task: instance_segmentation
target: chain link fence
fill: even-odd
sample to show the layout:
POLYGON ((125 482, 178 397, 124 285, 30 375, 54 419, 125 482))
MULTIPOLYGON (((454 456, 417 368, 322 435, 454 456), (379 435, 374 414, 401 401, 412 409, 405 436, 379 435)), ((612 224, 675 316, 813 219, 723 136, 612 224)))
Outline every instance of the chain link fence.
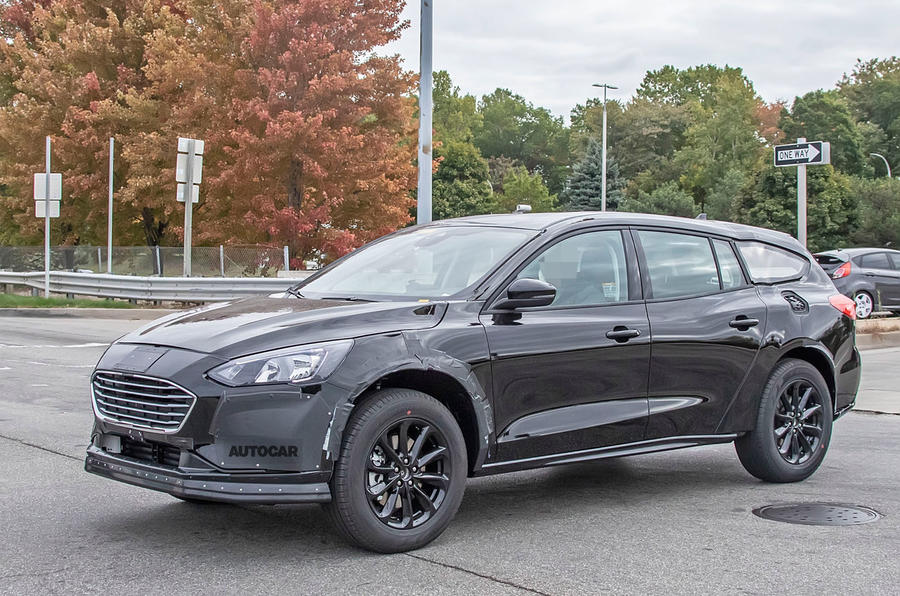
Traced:
MULTIPOLYGON (((250 246, 191 247, 192 276, 203 277, 276 277, 278 271, 287 269, 286 258, 286 247, 250 246)), ((151 276, 155 275, 175 277, 183 275, 184 259, 184 247, 112 247, 112 273, 122 275, 151 276)), ((107 247, 83 246, 60 246, 51 248, 51 269, 57 271, 84 271, 98 273, 107 273, 107 247)), ((20 272, 44 271, 44 247, 24 246, 0 246, 0 270, 20 272)))

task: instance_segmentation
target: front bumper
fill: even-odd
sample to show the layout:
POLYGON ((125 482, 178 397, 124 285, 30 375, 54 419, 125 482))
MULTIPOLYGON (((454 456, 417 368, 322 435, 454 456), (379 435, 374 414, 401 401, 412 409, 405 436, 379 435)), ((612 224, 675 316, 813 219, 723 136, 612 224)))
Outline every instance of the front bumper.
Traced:
POLYGON ((305 482, 302 474, 230 474, 211 470, 185 469, 154 465, 118 454, 111 454, 92 444, 88 449, 85 464, 85 471, 104 477, 141 487, 168 493, 177 497, 229 503, 265 504, 323 503, 332 500, 328 484, 324 482, 305 482))

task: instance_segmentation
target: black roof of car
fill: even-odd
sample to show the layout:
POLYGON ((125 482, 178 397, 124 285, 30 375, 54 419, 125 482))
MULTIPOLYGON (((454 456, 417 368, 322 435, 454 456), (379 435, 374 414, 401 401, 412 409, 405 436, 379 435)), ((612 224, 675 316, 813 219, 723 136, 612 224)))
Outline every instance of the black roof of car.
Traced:
POLYGON ((480 215, 437 221, 430 225, 479 225, 528 229, 536 231, 587 220, 594 220, 612 225, 652 225, 674 228, 681 230, 722 235, 740 240, 756 240, 783 246, 790 249, 803 252, 803 248, 792 236, 777 231, 729 222, 637 213, 619 212, 563 212, 545 213, 480 215))

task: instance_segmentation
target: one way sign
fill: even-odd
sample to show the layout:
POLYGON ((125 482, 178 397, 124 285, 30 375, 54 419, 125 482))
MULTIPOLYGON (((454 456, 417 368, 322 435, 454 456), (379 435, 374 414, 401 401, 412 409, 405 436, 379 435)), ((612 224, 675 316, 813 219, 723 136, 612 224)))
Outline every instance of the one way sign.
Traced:
POLYGON ((778 167, 805 165, 821 165, 830 163, 830 143, 821 141, 813 141, 787 145, 775 146, 774 165, 778 167))

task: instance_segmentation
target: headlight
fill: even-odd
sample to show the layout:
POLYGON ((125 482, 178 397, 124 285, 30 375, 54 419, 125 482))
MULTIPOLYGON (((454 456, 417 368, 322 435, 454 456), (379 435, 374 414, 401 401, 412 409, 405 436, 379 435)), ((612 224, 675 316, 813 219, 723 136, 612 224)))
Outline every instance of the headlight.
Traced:
POLYGON ((330 375, 342 361, 353 345, 352 339, 332 342, 287 348, 246 356, 228 362, 208 371, 208 376, 218 382, 232 387, 262 384, 287 383, 297 383, 317 379, 323 379, 330 375))

